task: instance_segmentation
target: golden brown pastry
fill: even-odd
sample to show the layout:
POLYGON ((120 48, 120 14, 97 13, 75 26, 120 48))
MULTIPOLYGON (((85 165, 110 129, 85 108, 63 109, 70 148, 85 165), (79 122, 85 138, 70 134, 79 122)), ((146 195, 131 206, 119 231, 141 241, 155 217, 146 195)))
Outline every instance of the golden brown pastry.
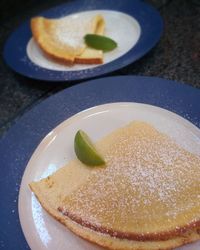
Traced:
POLYGON ((84 36, 89 33, 103 35, 104 32, 105 24, 103 17, 100 15, 96 15, 95 17, 89 18, 84 19, 80 17, 74 18, 67 17, 56 19, 50 19, 42 17, 36 17, 31 19, 31 28, 33 36, 35 40, 42 50, 51 58, 57 61, 68 64, 78 63, 83 64, 98 64, 103 62, 103 51, 99 50, 92 49, 87 47, 84 42, 84 36))
POLYGON ((50 176, 37 182, 33 182, 29 185, 43 207, 51 215, 78 235, 101 246, 111 249, 123 250, 158 250, 171 249, 200 239, 200 157, 193 154, 180 147, 168 136, 159 132, 149 124, 142 122, 133 122, 128 125, 113 132, 97 143, 97 147, 106 160, 106 167, 98 167, 92 168, 84 165, 76 159, 50 176))

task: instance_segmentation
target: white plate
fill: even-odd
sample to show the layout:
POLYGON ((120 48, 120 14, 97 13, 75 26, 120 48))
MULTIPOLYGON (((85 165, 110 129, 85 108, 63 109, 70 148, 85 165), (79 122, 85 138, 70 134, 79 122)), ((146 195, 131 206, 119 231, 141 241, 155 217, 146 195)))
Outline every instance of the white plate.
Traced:
MULTIPOLYGON (((92 17, 98 14, 100 14, 104 17, 106 25, 105 29, 105 33, 104 35, 109 37, 115 40, 118 45, 116 49, 110 52, 104 53, 104 64, 108 63, 120 57, 126 53, 135 45, 138 40, 140 36, 141 30, 140 26, 136 19, 129 15, 118 11, 104 10, 92 11, 86 11, 70 15, 64 18, 71 19, 78 19, 84 20, 92 17), (128 34, 126 33, 128 29, 128 34)), ((91 65, 77 64, 72 67, 57 63, 46 56, 42 51, 37 45, 35 41, 31 38, 27 46, 27 54, 30 60, 36 64, 44 68, 52 70, 63 71, 75 71, 87 69, 97 67, 102 65, 91 65)))
MULTIPOLYGON (((77 250, 96 250, 101 248, 86 241, 78 237, 72 233, 66 228, 55 220, 44 211, 37 200, 31 192, 28 185, 31 181, 43 178, 52 173, 75 157, 73 149, 73 144, 74 136, 78 129, 83 129, 90 135, 93 140, 97 140, 117 128, 125 125, 131 121, 136 120, 146 121, 154 126, 160 131, 165 133, 172 137, 177 143, 189 151, 196 154, 200 155, 200 130, 188 121, 173 113, 163 109, 150 105, 135 103, 113 103, 94 107, 77 114, 63 122, 48 134, 39 145, 32 156, 26 168, 22 181, 19 196, 19 215, 22 228, 27 241, 32 250, 40 250, 44 249, 53 250, 57 249, 62 250, 70 249, 77 250)), ((200 240, 198 242, 179 248, 179 250, 196 250, 200 248, 200 240)))

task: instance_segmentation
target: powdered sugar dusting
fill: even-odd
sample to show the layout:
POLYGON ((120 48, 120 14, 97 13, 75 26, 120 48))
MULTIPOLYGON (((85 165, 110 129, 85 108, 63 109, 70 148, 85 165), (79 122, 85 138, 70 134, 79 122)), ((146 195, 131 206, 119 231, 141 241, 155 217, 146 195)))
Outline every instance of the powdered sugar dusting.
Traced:
POLYGON ((91 21, 93 17, 86 17, 78 16, 74 15, 76 16, 66 17, 59 20, 58 19, 59 24, 56 26, 55 35, 56 39, 58 39, 62 44, 66 44, 73 47, 73 48, 77 48, 84 47, 84 41, 83 37, 88 33, 91 33, 91 21))
POLYGON ((200 219, 200 215, 195 208, 200 207, 200 157, 192 154, 179 147, 169 138, 165 135, 159 133, 150 126, 144 123, 136 122, 115 132, 98 144, 99 148, 105 156, 107 163, 107 167, 98 169, 94 172, 86 183, 73 193, 63 200, 63 208, 69 211, 79 217, 84 218, 91 223, 109 228, 114 228, 121 231, 129 231, 140 232, 142 224, 142 232, 154 232, 155 226, 163 230, 174 223, 180 220, 183 224, 200 219), (193 208, 194 212, 190 213, 193 208))

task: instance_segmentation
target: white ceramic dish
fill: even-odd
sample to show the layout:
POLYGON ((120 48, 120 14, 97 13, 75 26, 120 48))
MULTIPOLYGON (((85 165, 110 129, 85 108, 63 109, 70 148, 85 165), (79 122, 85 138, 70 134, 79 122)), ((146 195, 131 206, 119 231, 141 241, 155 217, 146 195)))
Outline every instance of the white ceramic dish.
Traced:
MULTIPOLYGON (((115 40, 118 45, 116 49, 110 52, 104 53, 104 64, 108 63, 120 57, 129 51, 136 43, 140 37, 141 29, 139 24, 135 18, 127 14, 118 11, 104 10, 85 11, 67 16, 68 19, 79 19, 84 20, 94 16, 100 14, 104 17, 106 25, 105 28, 105 33, 104 35, 109 37, 115 40)), ((45 55, 35 42, 33 38, 31 38, 27 46, 27 54, 30 60, 37 65, 47 69, 61 71, 75 71, 87 69, 97 67, 102 65, 91 65, 77 64, 72 66, 72 67, 57 63, 45 55)))
MULTIPOLYGON (((125 125, 131 121, 136 120, 146 121, 154 126, 160 131, 165 133, 172 137, 180 145, 191 152, 200 155, 200 130, 188 121, 172 112, 150 105, 135 103, 113 103, 98 106, 88 109, 77 114, 63 122, 48 134, 39 145, 32 156, 25 170, 21 184, 19 196, 19 215, 22 228, 27 241, 32 250, 40 250, 45 249, 52 250, 57 249, 62 250, 66 249, 81 250, 96 250, 101 248, 81 239, 72 233, 66 228, 55 220, 44 211, 35 197, 31 192, 28 185, 31 181, 40 179, 45 177, 64 165, 75 157, 73 149, 73 144, 74 136, 78 129, 83 129, 90 135, 93 140, 97 140, 117 128, 125 125)), ((200 241, 180 248, 178 250, 196 250, 200 248, 200 241)))

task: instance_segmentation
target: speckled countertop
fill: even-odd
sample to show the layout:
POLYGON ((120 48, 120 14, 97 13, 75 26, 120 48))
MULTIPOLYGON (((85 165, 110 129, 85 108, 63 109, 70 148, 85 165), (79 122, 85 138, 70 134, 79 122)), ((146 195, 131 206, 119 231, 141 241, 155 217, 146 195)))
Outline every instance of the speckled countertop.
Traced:
MULTIPOLYGON (((197 1, 193 0, 148 0, 148 2, 157 8, 164 20, 165 27, 163 36, 157 46, 150 51, 146 56, 134 63, 109 75, 125 75, 132 74, 136 75, 157 76, 186 83, 198 88, 200 88, 200 26, 200 6, 197 1)), ((15 28, 16 28, 26 19, 48 8, 67 1, 65 0, 48 0, 44 1, 32 0, 21 0, 17 1, 11 0, 1 0, 0 7, 0 88, 0 136, 2 136, 8 128, 12 125, 13 121, 19 118, 22 114, 47 97, 77 82, 48 84, 40 81, 36 81, 26 78, 15 73, 8 68, 3 61, 2 53, 4 44, 7 38, 15 28)))

